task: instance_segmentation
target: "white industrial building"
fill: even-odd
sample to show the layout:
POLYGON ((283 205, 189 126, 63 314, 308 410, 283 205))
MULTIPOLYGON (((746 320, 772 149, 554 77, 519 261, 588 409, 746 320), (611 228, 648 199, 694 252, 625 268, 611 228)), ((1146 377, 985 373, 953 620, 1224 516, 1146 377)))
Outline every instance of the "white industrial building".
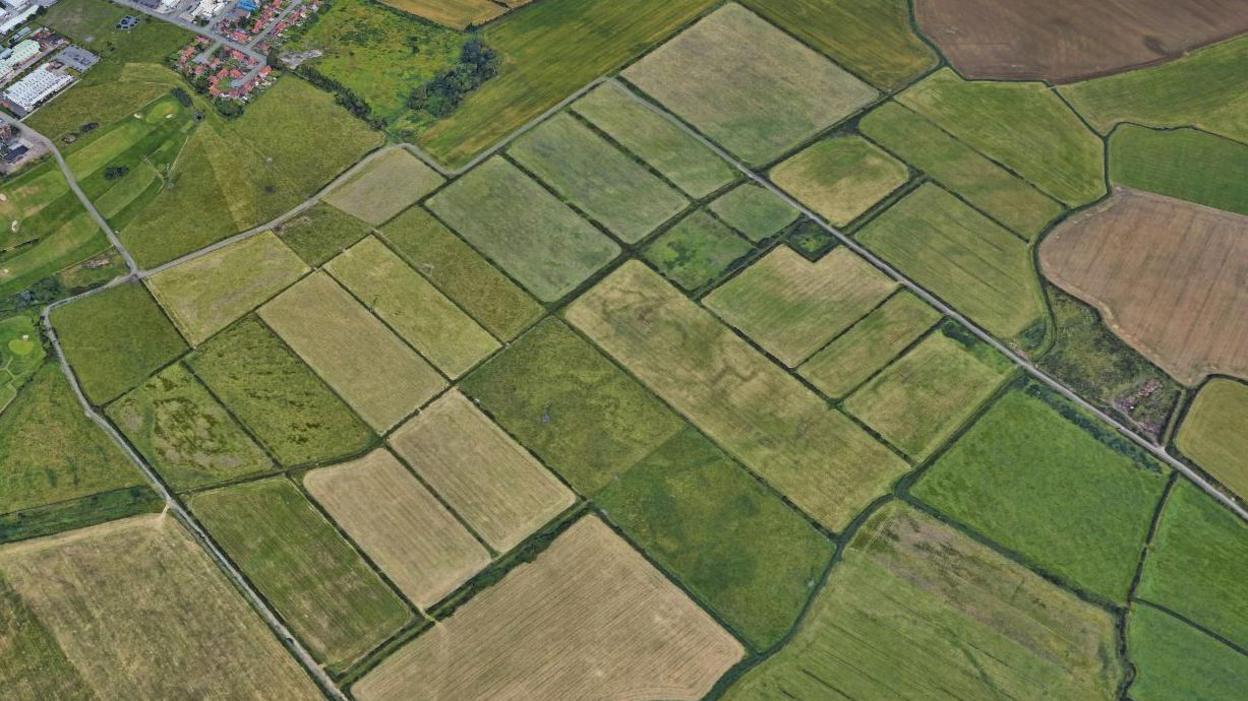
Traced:
POLYGON ((5 80, 25 63, 40 54, 40 44, 36 41, 27 39, 10 48, 0 52, 0 81, 5 80))
POLYGON ((11 85, 4 93, 4 98, 28 114, 49 98, 73 82, 74 78, 63 71, 49 68, 46 64, 31 72, 21 79, 11 85))
POLYGON ((38 11, 39 5, 34 2, 28 2, 15 6, 10 6, 9 9, 0 15, 0 34, 6 34, 24 23, 38 11))

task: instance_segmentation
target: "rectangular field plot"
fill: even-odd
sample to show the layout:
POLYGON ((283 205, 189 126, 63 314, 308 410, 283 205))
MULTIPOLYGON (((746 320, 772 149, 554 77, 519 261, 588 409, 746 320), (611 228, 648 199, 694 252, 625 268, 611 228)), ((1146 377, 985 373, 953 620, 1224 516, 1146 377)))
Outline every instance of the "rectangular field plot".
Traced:
POLYGON ((278 236, 309 265, 318 266, 369 234, 370 228, 367 224, 324 203, 319 203, 275 227, 278 236))
POLYGON ((750 243, 725 224, 700 208, 651 241, 643 255, 667 277, 687 291, 697 290, 716 280, 736 261, 749 254, 753 249, 750 243))
POLYGON ((394 433, 390 439, 391 445, 434 490, 492 547, 501 552, 509 550, 576 501, 573 493, 459 392, 453 391, 442 397, 394 433))
POLYGON ((1236 701, 1248 686, 1248 656, 1167 613, 1147 605, 1135 604, 1129 613, 1126 631, 1126 645, 1136 673, 1129 688, 1130 698, 1136 701, 1170 701, 1174 699, 1201 699, 1205 701, 1236 701))
POLYGON ((867 114, 859 123, 861 132, 899 156, 975 206, 1026 238, 1033 238, 1064 210, 1061 204, 949 134, 923 116, 895 102, 889 101, 867 114))
POLYGON ((412 602, 423 608, 430 607, 490 563, 490 554, 431 493, 386 450, 379 449, 356 461, 313 470, 304 477, 304 486, 311 495, 412 602))
POLYGON ((689 202, 683 196, 575 118, 565 113, 560 113, 523 135, 510 146, 508 153, 519 163, 624 242, 633 243, 645 237, 658 226, 684 209, 689 202))
POLYGON ((703 19, 623 72, 623 77, 750 165, 763 165, 809 137, 849 115, 876 97, 876 90, 739 5, 730 3, 703 19))
POLYGON ((810 583, 818 580, 834 549, 831 542, 692 427, 687 427, 622 475, 595 499, 608 518, 706 603, 757 650, 766 649, 780 640, 794 623, 810 595, 810 583))
POLYGON ((759 242, 777 234, 800 216, 799 211, 772 192, 748 180, 710 202, 709 208, 715 215, 754 242, 759 242))
POLYGON ((1019 335, 1041 317, 1040 291, 1026 243, 935 185, 925 184, 868 223, 857 235, 861 243, 922 286, 930 290, 954 308, 993 334, 1006 339, 1019 335))
POLYGON ((531 563, 520 564, 499 583, 477 595, 451 616, 395 652, 350 689, 359 701, 396 701, 409 699, 572 698, 609 698, 693 700, 701 698, 730 666, 744 656, 742 646, 595 516, 588 516, 571 526, 531 563))
POLYGON ((131 392, 109 405, 106 413, 165 481, 176 490, 196 488, 271 469, 274 464, 259 446, 249 437, 238 423, 183 364, 171 365, 131 392))
POLYGON ((507 8, 491 0, 386 0, 385 4, 403 12, 412 14, 448 27, 461 30, 490 21, 507 12, 507 8))
POLYGON ((805 617, 801 628, 782 650, 745 674, 723 697, 727 701, 774 699, 820 701, 833 698, 926 701, 936 698, 987 699, 1115 699, 1122 672, 1113 617, 957 531, 895 500, 875 512, 859 529, 805 617))
POLYGON ((451 378, 456 378, 499 347, 497 341, 434 286, 376 238, 369 237, 327 263, 326 270, 432 363, 451 378))
POLYGON ((1248 384, 1227 378, 1215 378, 1202 387, 1185 415, 1176 439, 1176 445, 1183 453, 1242 499, 1248 499, 1248 432, 1242 429, 1248 425, 1248 384))
POLYGON ((396 147, 374 158, 360 171, 338 185, 324 197, 324 201, 344 212, 370 224, 380 225, 444 183, 444 178, 412 154, 400 147, 396 147))
POLYGON ((511 340, 542 314, 542 308, 532 297, 422 208, 413 207, 389 222, 381 231, 381 236, 414 268, 424 275, 446 295, 469 313, 483 326, 502 341, 511 340))
POLYGON ((496 156, 482 164, 428 200, 428 207, 451 227, 515 278, 540 300, 550 302, 561 299, 620 252, 617 245, 513 165, 496 156))
POLYGON ((813 263, 786 246, 779 247, 709 294, 702 302, 722 319, 739 329, 790 367, 795 367, 874 308, 897 288, 897 282, 889 278, 847 248, 839 248, 813 263))
POLYGON ((837 531, 908 468, 907 464, 733 333, 726 325, 691 301, 642 264, 631 260, 571 305, 566 316, 577 327, 721 445, 826 526, 837 531))
POLYGON ((0 549, 0 620, 5 622, 6 649, 0 671, 6 698, 20 701, 163 698, 216 698, 309 701, 322 698, 321 692, 203 551, 171 516, 151 515, 127 519, 0 549))
POLYGON ((1155 130, 1125 123, 1114 130, 1109 141, 1110 180, 1116 184, 1178 198, 1248 216, 1248 188, 1243 187, 1248 178, 1248 145, 1193 129, 1155 130))
POLYGON ((710 194, 737 178, 737 171, 712 151, 667 119, 632 97, 628 90, 616 82, 612 81, 599 86, 572 104, 571 109, 585 118, 670 180, 691 197, 698 199, 710 194))
POLYGON ((429 364, 365 309, 325 273, 315 273, 296 284, 260 309, 260 316, 288 344, 376 430, 383 431, 393 426, 445 387, 445 381, 429 364))
POLYGON ((939 312, 908 291, 900 291, 814 355, 799 367, 799 373, 828 396, 835 398, 843 397, 886 365, 906 348, 916 341, 942 317, 939 312))
POLYGON ((297 255, 272 233, 265 232, 164 271, 150 278, 148 284, 153 294, 192 345, 197 345, 281 291, 307 272, 308 268, 297 255))
POLYGON ((936 332, 930 335, 847 398, 844 404, 845 410, 876 430, 888 441, 916 460, 925 458, 978 409, 1015 369, 1010 361, 960 327, 953 333, 936 332))
POLYGON ((464 379, 459 389, 482 405, 499 424, 571 484, 581 494, 592 495, 611 482, 614 477, 653 451, 681 428, 684 423, 635 380, 623 372, 593 346, 556 319, 546 319, 464 379))
POLYGON ((361 451, 375 437, 367 425, 270 331, 254 317, 249 317, 206 343, 188 358, 188 363, 195 373, 235 416, 250 429, 284 467, 326 460, 361 451))
POLYGON ((1157 464, 1068 403, 1034 384, 1002 396, 930 469, 912 489, 914 495, 1071 584, 1116 602, 1125 601, 1166 476, 1157 464))
POLYGON ((188 502, 194 514, 256 588, 308 646, 313 655, 332 668, 342 669, 393 634, 411 617, 401 600, 292 483, 282 476, 196 494, 188 502))
POLYGON ((906 166, 872 143, 857 136, 840 136, 818 141, 773 167, 769 173, 769 178, 812 211, 821 216, 834 226, 847 225, 909 179, 909 172, 906 166))

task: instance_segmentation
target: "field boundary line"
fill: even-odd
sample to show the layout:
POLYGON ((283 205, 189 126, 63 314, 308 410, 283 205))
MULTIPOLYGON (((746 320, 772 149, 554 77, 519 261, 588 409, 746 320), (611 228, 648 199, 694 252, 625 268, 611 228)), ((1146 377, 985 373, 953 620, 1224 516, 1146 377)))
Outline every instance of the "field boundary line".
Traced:
POLYGON ((765 178, 757 174, 726 151, 678 118, 639 94, 630 86, 621 82, 632 99, 671 122, 709 148, 750 179, 784 200, 837 239, 843 244, 944 314, 958 321, 979 338, 1000 352, 1035 378, 1075 403, 1175 470, 1181 473, 1202 490, 1217 500, 1243 520, 1248 522, 1248 510, 1220 491, 1198 473, 1083 398, 975 324, 963 315, 856 241, 828 223, 765 178))

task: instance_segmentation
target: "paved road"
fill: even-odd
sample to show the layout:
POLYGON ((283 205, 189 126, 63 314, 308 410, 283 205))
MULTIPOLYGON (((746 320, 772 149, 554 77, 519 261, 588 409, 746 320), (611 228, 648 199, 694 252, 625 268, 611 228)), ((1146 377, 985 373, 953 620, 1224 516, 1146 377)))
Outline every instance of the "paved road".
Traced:
POLYGON ((267 62, 267 57, 248 45, 231 40, 217 32, 178 17, 176 13, 163 14, 139 4, 131 0, 111 0, 116 4, 126 8, 149 16, 157 20, 173 24, 194 33, 233 48, 258 61, 263 65, 267 62))
POLYGON ((1029 374, 1112 426, 1131 441, 1182 474, 1204 491, 1226 506, 1243 519, 1248 521, 1248 510, 1221 492, 1198 473, 1125 425, 1085 400, 1059 381, 1041 370, 1029 360, 1008 347, 899 271, 807 208, 675 116, 638 95, 631 88, 624 91, 640 104, 672 123, 723 158, 747 177, 770 191, 804 214, 848 248, 861 256, 946 315, 957 320, 981 339, 1009 358, 1029 374))
POLYGON ((247 43, 248 47, 253 47, 259 43, 270 34, 278 23, 284 19, 293 11, 302 4, 302 0, 294 0, 275 17, 270 22, 263 30, 247 43))

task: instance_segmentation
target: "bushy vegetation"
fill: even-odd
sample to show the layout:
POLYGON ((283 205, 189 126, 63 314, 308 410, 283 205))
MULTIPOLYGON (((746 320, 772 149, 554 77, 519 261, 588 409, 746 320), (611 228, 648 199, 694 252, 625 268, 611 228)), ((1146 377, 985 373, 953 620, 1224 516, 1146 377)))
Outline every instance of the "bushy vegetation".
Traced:
POLYGON ((486 45, 480 37, 473 37, 461 47, 458 63, 417 88, 409 96, 407 104, 411 109, 426 112, 435 117, 443 117, 454 111, 462 102, 466 95, 497 74, 501 60, 499 53, 486 45))

